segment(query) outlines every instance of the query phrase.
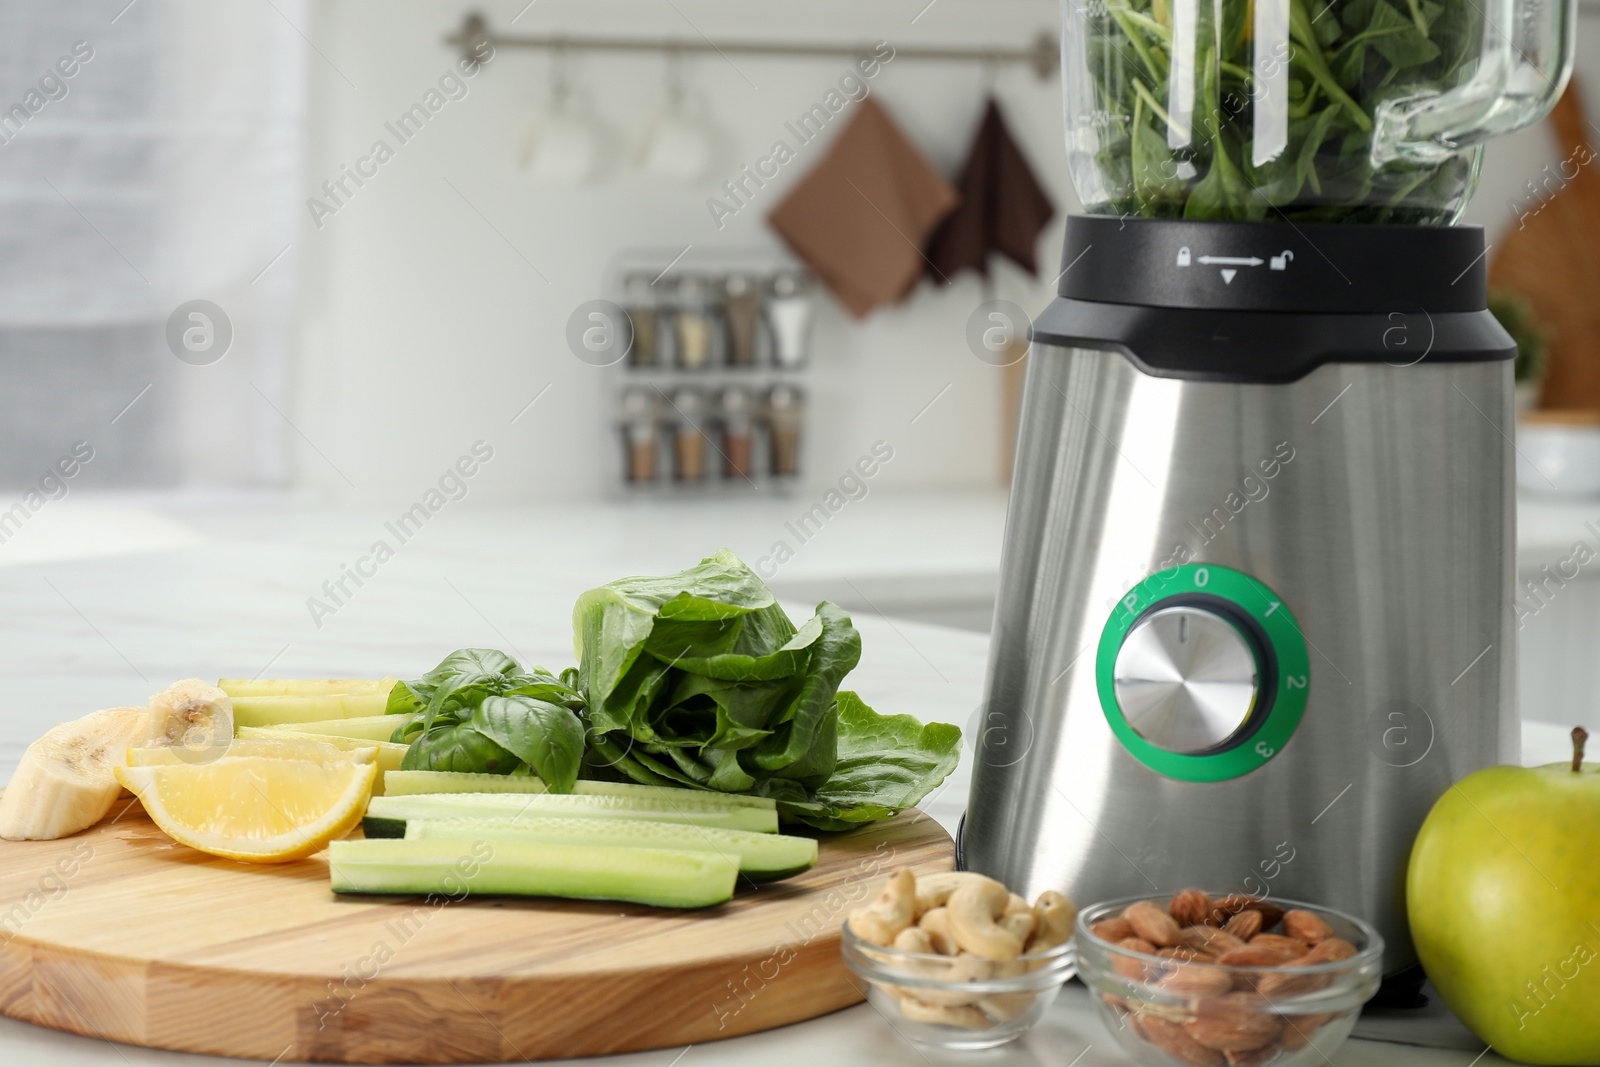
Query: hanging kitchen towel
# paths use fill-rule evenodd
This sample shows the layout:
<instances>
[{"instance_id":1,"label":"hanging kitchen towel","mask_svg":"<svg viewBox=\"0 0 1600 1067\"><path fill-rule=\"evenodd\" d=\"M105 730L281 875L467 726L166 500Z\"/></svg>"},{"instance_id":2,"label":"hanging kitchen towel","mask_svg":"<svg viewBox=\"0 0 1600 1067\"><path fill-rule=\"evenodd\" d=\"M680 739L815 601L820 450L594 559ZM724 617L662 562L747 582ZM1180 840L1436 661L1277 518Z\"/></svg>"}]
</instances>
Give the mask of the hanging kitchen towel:
<instances>
[{"instance_id":1,"label":"hanging kitchen towel","mask_svg":"<svg viewBox=\"0 0 1600 1067\"><path fill-rule=\"evenodd\" d=\"M1054 207L1010 133L995 99L991 97L958 182L960 205L940 226L928 248L929 274L942 282L969 268L987 276L989 255L1002 254L1030 273L1037 273L1035 250L1038 234L1054 215Z\"/></svg>"},{"instance_id":2,"label":"hanging kitchen towel","mask_svg":"<svg viewBox=\"0 0 1600 1067\"><path fill-rule=\"evenodd\" d=\"M931 230L956 206L957 192L936 172L870 96L856 105L857 113L826 156L769 215L769 222L793 251L854 315L861 318L877 306L902 300L918 281L924 264L922 249Z\"/></svg>"}]
</instances>

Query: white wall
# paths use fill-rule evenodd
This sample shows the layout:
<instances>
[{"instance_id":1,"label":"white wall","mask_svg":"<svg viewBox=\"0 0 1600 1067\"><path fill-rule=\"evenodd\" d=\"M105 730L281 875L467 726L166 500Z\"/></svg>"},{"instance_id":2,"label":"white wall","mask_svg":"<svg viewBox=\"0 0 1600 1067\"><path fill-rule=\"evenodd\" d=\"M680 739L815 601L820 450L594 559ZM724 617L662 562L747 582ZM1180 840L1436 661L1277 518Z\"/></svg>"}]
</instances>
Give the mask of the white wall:
<instances>
[{"instance_id":1,"label":"white wall","mask_svg":"<svg viewBox=\"0 0 1600 1067\"><path fill-rule=\"evenodd\" d=\"M590 495L613 491L619 464L606 426L615 376L574 359L563 337L573 307L598 295L606 262L622 247L778 246L763 216L824 152L814 143L720 233L704 203L724 177L768 150L786 122L818 101L849 65L845 59L688 58L684 70L729 140L714 182L673 189L628 174L625 164L593 188L539 187L515 169L515 153L529 104L547 91L548 58L508 48L341 210L316 230L307 218L300 249L307 287L303 352L297 375L296 426L327 460L296 436L297 483L339 497L412 497L478 437L494 444L497 458L474 484L474 497L529 500L552 493ZM824 298L815 337L809 470L819 480L832 480L879 438L897 449L876 484L899 487L994 485L1000 463L1000 371L976 360L964 343L966 319L983 296L969 276L941 294L924 284L908 303L857 323ZM1056 5L1048 0L941 0L913 24L924 3L809 2L803 5L712 0L540 1L511 26L526 0L482 5L494 26L511 31L648 34L668 38L718 37L921 44L1026 44L1038 30L1054 32ZM314 59L309 187L355 159L456 57L441 41L469 4L338 0L321 4L308 34L327 59ZM935 165L954 176L981 113L983 73L977 66L902 60L887 65L871 89ZM663 57L575 56L575 80L630 150L661 99L666 72ZM1009 67L998 74L997 91L1046 186L1066 190L1057 81ZM1046 304L1049 290L1010 271L998 293L1032 310ZM1041 260L1052 278L1062 229L1059 218L1040 241ZM511 417L547 384L551 390L513 427ZM952 388L913 426L910 420L948 384Z\"/></svg>"},{"instance_id":2,"label":"white wall","mask_svg":"<svg viewBox=\"0 0 1600 1067\"><path fill-rule=\"evenodd\" d=\"M615 491L617 464L609 426L614 375L578 362L563 337L573 307L598 295L606 263L622 248L777 247L763 215L823 153L815 143L722 232L715 228L704 203L722 177L766 151L788 120L817 101L845 69L846 61L715 56L686 59L687 78L728 136L718 177L699 188L671 188L630 175L621 160L609 179L588 189L536 186L513 166L530 103L548 89L548 57L504 49L478 78L319 230L307 220L297 246L306 286L291 435L296 485L339 499L413 499L477 438L493 443L497 457L473 483L474 499L531 501L556 493L593 497ZM309 189L366 151L389 121L421 96L456 57L440 39L476 6L501 30L812 41L1024 45L1040 30L1056 31L1054 0L812 0L804 4L719 0L518 0L473 5L407 0L320 0L305 31L322 55L311 57ZM1000 465L1000 371L975 360L964 341L966 319L984 295L970 274L941 293L924 283L908 303L857 323L825 297L817 329L809 469L814 484L832 479L880 437L897 452L876 483L889 489L993 485ZM873 91L935 165L954 176L980 113L984 75L976 65L903 61L892 62L872 84ZM575 56L575 81L613 127L622 153L634 147L662 96L666 62L660 56ZM997 90L1015 131L1062 213L1077 208L1065 175L1058 82L1011 66L999 72ZM1492 145L1479 193L1466 220L1488 225L1491 239L1515 221L1506 203L1557 154L1547 131L1538 128ZM1033 311L1047 303L1050 289L1002 267L998 293ZM1593 104L1600 103L1600 49L1579 49ZM1058 258L1060 216L1040 240L1040 261L1048 268ZM1579 40L1594 40L1600 13L1588 7ZM513 426L509 420L547 384L550 391ZM950 390L913 425L911 419L948 384Z\"/></svg>"}]
</instances>

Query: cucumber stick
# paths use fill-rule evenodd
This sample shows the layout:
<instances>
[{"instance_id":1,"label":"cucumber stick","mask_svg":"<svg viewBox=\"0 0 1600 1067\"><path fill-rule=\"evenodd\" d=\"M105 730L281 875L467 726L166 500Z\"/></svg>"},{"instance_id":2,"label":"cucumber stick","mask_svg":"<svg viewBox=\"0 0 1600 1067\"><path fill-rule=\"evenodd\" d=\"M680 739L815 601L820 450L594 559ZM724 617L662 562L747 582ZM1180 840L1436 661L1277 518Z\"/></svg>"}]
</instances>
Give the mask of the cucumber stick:
<instances>
[{"instance_id":1,"label":"cucumber stick","mask_svg":"<svg viewBox=\"0 0 1600 1067\"><path fill-rule=\"evenodd\" d=\"M736 860L713 852L502 841L432 840L348 840L329 843L329 866L334 893L438 895L454 898L474 893L612 900L667 907L708 907L730 900L739 871Z\"/></svg>"},{"instance_id":2,"label":"cucumber stick","mask_svg":"<svg viewBox=\"0 0 1600 1067\"><path fill-rule=\"evenodd\" d=\"M685 790L686 797L669 799L568 794L446 794L373 797L362 825L368 838L403 837L405 824L411 819L507 819L553 817L641 820L685 824L774 834L777 829L777 813L724 802L715 794Z\"/></svg>"},{"instance_id":3,"label":"cucumber stick","mask_svg":"<svg viewBox=\"0 0 1600 1067\"><path fill-rule=\"evenodd\" d=\"M387 693L359 694L283 695L250 695L232 697L235 726L260 727L379 716L384 714L387 704Z\"/></svg>"},{"instance_id":4,"label":"cucumber stick","mask_svg":"<svg viewBox=\"0 0 1600 1067\"><path fill-rule=\"evenodd\" d=\"M405 770L391 776L388 791L391 796L466 793L501 793L540 794L548 792L542 779L526 774L501 775L476 773L419 770ZM631 783L580 781L575 784L574 794L669 800L691 802L697 797L714 799L717 803L769 811L776 811L776 802L770 798Z\"/></svg>"},{"instance_id":5,"label":"cucumber stick","mask_svg":"<svg viewBox=\"0 0 1600 1067\"><path fill-rule=\"evenodd\" d=\"M411 820L406 823L406 840L459 840L516 841L715 852L738 858L740 872L752 881L772 881L798 874L816 864L818 841L804 837L711 828L703 826L629 819L595 819L548 817L527 817L520 819L489 819Z\"/></svg>"},{"instance_id":6,"label":"cucumber stick","mask_svg":"<svg viewBox=\"0 0 1600 1067\"><path fill-rule=\"evenodd\" d=\"M280 696L312 696L354 694L387 696L396 684L395 677L377 679L220 679L216 685L231 697Z\"/></svg>"},{"instance_id":7,"label":"cucumber stick","mask_svg":"<svg viewBox=\"0 0 1600 1067\"><path fill-rule=\"evenodd\" d=\"M236 721L236 733L246 729L253 729L274 732L291 732L297 734L314 734L348 738L371 742L389 742L394 731L400 724L400 717L381 714L376 715L318 721L283 723L266 726L254 726Z\"/></svg>"}]
</instances>

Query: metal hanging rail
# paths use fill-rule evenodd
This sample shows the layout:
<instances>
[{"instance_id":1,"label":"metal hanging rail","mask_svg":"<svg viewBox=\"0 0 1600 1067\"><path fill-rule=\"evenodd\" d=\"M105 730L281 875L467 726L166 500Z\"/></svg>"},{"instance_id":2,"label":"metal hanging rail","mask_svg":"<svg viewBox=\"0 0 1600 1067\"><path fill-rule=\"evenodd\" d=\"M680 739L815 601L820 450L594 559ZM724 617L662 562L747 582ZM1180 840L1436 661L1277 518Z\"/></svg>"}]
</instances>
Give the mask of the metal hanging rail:
<instances>
[{"instance_id":1,"label":"metal hanging rail","mask_svg":"<svg viewBox=\"0 0 1600 1067\"><path fill-rule=\"evenodd\" d=\"M483 43L495 48L699 54L737 54L788 57L835 57L853 59L872 54L874 47L816 43L793 43L750 41L675 40L608 36L510 35L493 32L481 12L468 13L459 30L444 39L470 60ZM1059 67L1059 48L1053 35L1042 31L1028 48L1002 47L933 47L895 46L895 59L935 60L997 63L1026 63L1040 79L1052 76Z\"/></svg>"}]
</instances>

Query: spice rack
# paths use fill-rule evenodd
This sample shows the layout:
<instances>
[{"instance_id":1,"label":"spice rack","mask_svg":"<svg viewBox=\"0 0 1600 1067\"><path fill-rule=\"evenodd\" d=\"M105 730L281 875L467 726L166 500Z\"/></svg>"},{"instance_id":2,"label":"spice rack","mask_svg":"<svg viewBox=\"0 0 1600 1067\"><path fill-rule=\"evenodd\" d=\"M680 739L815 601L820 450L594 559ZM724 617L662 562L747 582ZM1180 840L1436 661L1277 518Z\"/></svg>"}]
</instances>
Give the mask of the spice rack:
<instances>
[{"instance_id":1,"label":"spice rack","mask_svg":"<svg viewBox=\"0 0 1600 1067\"><path fill-rule=\"evenodd\" d=\"M691 256L692 248L679 253L636 252L619 255L608 270L603 291L626 312L632 338L626 357L610 369L614 379L609 400L618 448L620 485L630 494L682 495L784 491L802 474L815 283L802 267L774 252L722 250Z\"/></svg>"}]
</instances>

